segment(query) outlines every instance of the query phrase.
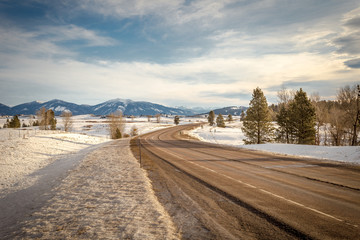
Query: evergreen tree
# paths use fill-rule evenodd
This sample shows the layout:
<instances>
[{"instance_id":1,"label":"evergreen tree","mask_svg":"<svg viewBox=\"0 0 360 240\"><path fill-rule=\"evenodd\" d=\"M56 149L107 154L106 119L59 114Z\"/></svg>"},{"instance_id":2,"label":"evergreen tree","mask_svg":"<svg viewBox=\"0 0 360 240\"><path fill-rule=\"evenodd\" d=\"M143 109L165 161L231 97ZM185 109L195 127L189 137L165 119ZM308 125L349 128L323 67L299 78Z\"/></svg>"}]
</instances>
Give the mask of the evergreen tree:
<instances>
[{"instance_id":1,"label":"evergreen tree","mask_svg":"<svg viewBox=\"0 0 360 240\"><path fill-rule=\"evenodd\" d=\"M276 132L277 132L277 140L281 142L291 143L293 140L293 138L291 134L292 130L292 125L290 122L290 112L288 108L283 104L282 104L280 108L279 112L276 116L277 124L278 122L279 127Z\"/></svg>"},{"instance_id":2,"label":"evergreen tree","mask_svg":"<svg viewBox=\"0 0 360 240\"><path fill-rule=\"evenodd\" d=\"M214 122L215 120L215 115L214 111L210 111L209 113L208 120L210 126L212 126L216 123Z\"/></svg>"},{"instance_id":3,"label":"evergreen tree","mask_svg":"<svg viewBox=\"0 0 360 240\"><path fill-rule=\"evenodd\" d=\"M258 86L253 92L252 99L249 104L249 108L247 110L247 114L244 120L242 130L247 138L245 140L245 144L258 144L270 141L272 137L273 133L273 126L271 122L271 118L266 98L261 90Z\"/></svg>"},{"instance_id":4,"label":"evergreen tree","mask_svg":"<svg viewBox=\"0 0 360 240\"><path fill-rule=\"evenodd\" d=\"M12 120L8 123L8 127L11 128L20 128L21 126L20 120L19 119L17 115L15 115Z\"/></svg>"},{"instance_id":5,"label":"evergreen tree","mask_svg":"<svg viewBox=\"0 0 360 240\"><path fill-rule=\"evenodd\" d=\"M122 135L119 129L120 128L116 128L115 139L119 139L122 138Z\"/></svg>"},{"instance_id":6,"label":"evergreen tree","mask_svg":"<svg viewBox=\"0 0 360 240\"><path fill-rule=\"evenodd\" d=\"M222 114L219 114L217 118L216 119L217 126L220 127L225 128L225 122L223 117Z\"/></svg>"},{"instance_id":7,"label":"evergreen tree","mask_svg":"<svg viewBox=\"0 0 360 240\"><path fill-rule=\"evenodd\" d=\"M230 114L229 113L227 120L229 123L233 121L232 115Z\"/></svg>"},{"instance_id":8,"label":"evergreen tree","mask_svg":"<svg viewBox=\"0 0 360 240\"><path fill-rule=\"evenodd\" d=\"M296 137L297 142L300 144L315 144L315 132L316 118L315 109L310 100L307 96L306 92L304 92L301 87L300 90L295 93L294 99L289 106L289 114L292 134Z\"/></svg>"},{"instance_id":9,"label":"evergreen tree","mask_svg":"<svg viewBox=\"0 0 360 240\"><path fill-rule=\"evenodd\" d=\"M174 118L174 124L178 125L180 121L179 115L178 117L177 114Z\"/></svg>"}]
</instances>

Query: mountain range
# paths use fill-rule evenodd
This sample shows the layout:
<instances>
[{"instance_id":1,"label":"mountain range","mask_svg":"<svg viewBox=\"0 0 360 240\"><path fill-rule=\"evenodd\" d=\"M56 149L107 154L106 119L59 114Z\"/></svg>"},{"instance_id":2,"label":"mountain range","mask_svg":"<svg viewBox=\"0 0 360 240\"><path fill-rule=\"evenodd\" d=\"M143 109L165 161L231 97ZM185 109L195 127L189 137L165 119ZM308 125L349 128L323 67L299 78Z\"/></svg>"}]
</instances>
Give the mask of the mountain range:
<instances>
[{"instance_id":1,"label":"mountain range","mask_svg":"<svg viewBox=\"0 0 360 240\"><path fill-rule=\"evenodd\" d=\"M55 113L55 115L59 115L64 111L71 111L73 115L91 114L98 115L107 115L121 109L124 115L135 115L133 116L162 114L173 115L184 115L188 116L202 114L207 114L203 108L190 109L186 108L173 108L149 102L141 101L134 101L127 99L114 99L95 105L80 105L56 99L44 103L36 101L25 103L12 107L10 107L0 103L0 115L14 115L18 114L29 115L35 115L38 110L43 107L47 109L52 109ZM214 110L215 114L220 114L226 115L230 114L239 116L242 110L246 109L246 107L225 107L227 108L216 109Z\"/></svg>"}]
</instances>

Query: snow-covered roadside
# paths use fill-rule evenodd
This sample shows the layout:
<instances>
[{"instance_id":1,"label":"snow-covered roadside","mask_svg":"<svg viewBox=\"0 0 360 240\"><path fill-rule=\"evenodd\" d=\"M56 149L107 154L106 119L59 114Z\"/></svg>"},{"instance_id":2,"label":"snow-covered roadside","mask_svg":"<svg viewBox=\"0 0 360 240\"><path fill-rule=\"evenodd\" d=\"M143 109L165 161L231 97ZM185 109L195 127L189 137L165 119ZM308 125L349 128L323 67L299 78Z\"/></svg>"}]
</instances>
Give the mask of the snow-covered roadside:
<instances>
[{"instance_id":1,"label":"snow-covered roadside","mask_svg":"<svg viewBox=\"0 0 360 240\"><path fill-rule=\"evenodd\" d=\"M59 130L53 131L42 131L35 127L16 129L0 129L0 197L4 195L33 185L37 179L30 174L42 168L67 154L72 154L90 146L110 141L108 129L108 119L97 116L86 115L72 116L73 124L71 132L67 133ZM173 118L162 117L160 123L156 123L154 118L149 122L145 116L138 118L126 118L125 133L129 134L134 126L138 129L138 133L142 134L164 128L174 126ZM61 117L56 117L58 122L56 127L63 130L63 122ZM21 123L29 124L30 118L21 115L20 119ZM182 124L190 123L199 119L189 119L182 119ZM6 117L0 117L0 127L6 122Z\"/></svg>"},{"instance_id":2,"label":"snow-covered roadside","mask_svg":"<svg viewBox=\"0 0 360 240\"><path fill-rule=\"evenodd\" d=\"M34 127L21 129L0 129L0 199L4 201L10 197L15 196L29 189L33 189L44 181L43 174L35 174L65 160L71 159L81 153L90 153L88 160L84 159L79 167L71 171L61 183L55 191L56 195L40 212L36 211L28 221L22 231L30 236L48 238L63 236L67 238L90 236L97 238L110 238L153 239L177 239L178 236L169 217L155 197L148 179L136 160L132 155L127 144L128 139L120 140L124 143L122 148L110 140L108 134L108 122L101 117L85 116L75 116L72 132L68 133L61 131L41 131ZM172 118L163 118L161 123L149 122L144 118L136 118L126 123L125 133L129 133L134 124L139 130L140 134L175 125ZM62 128L62 119L58 118L57 128ZM48 195L47 192L39 192L32 195ZM86 150L95 148L99 149L93 153ZM104 147L96 145L110 141ZM21 205L29 206L23 198ZM114 151L110 155L109 143ZM86 210L90 211L84 216ZM15 225L13 229L19 229Z\"/></svg>"},{"instance_id":3,"label":"snow-covered roadside","mask_svg":"<svg viewBox=\"0 0 360 240\"><path fill-rule=\"evenodd\" d=\"M292 156L320 159L351 163L360 164L360 147L346 146L318 146L306 145L288 144L266 143L268 144L244 145L243 140L245 137L240 128L242 123L237 122L235 123L228 124L226 128L211 127L207 125L195 129L188 132L189 135L202 141L219 144L230 145L236 147L244 148Z\"/></svg>"},{"instance_id":4,"label":"snow-covered roadside","mask_svg":"<svg viewBox=\"0 0 360 240\"><path fill-rule=\"evenodd\" d=\"M21 236L21 239L71 239L178 239L179 237L169 216L154 195L150 181L147 177L145 171L139 167L137 160L133 157L128 143L129 139L123 139L108 143L85 156L81 163L63 180L60 186L56 188L56 194L40 209L35 212L28 218L23 219L22 230L18 229L9 235Z\"/></svg>"},{"instance_id":5,"label":"snow-covered roadside","mask_svg":"<svg viewBox=\"0 0 360 240\"><path fill-rule=\"evenodd\" d=\"M109 141L109 139L102 137L96 137L72 133L65 133L49 131L37 131L36 135L27 136L8 139L8 136L17 131L12 129L1 129L0 134L0 197L5 194L31 186L37 179L35 176L27 176L53 162L57 159L67 154L71 154L79 151L87 147Z\"/></svg>"}]
</instances>

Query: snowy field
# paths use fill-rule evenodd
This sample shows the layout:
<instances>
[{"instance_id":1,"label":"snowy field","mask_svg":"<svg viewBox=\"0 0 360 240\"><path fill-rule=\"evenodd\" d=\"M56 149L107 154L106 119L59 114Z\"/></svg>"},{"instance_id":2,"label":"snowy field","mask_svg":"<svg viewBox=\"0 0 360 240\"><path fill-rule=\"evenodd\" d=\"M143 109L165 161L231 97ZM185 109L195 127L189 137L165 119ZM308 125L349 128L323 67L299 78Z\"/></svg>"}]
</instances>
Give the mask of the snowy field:
<instances>
[{"instance_id":1,"label":"snowy field","mask_svg":"<svg viewBox=\"0 0 360 240\"><path fill-rule=\"evenodd\" d=\"M60 129L55 131L49 130L39 130L38 127L32 127L17 129L0 129L0 198L6 194L26 188L33 184L38 178L29 175L53 162L67 154L72 154L90 146L103 143L109 141L108 120L96 116L86 115L72 116L73 124L71 132L66 132L62 131L64 127L62 118L57 116L57 128ZM168 118L162 117L160 123L156 123L153 117L149 123L147 117L132 119L126 117L125 133L130 133L132 127L136 126L141 134L168 127L173 126L173 118ZM27 117L20 117L21 124L29 124L30 119ZM190 123L199 119L183 119L182 124ZM1 128L6 122L6 118L2 117L0 121Z\"/></svg>"},{"instance_id":2,"label":"snowy field","mask_svg":"<svg viewBox=\"0 0 360 240\"><path fill-rule=\"evenodd\" d=\"M360 147L346 146L319 146L305 145L272 143L251 145L244 145L243 140L245 137L241 130L241 124L238 120L230 124L228 122L226 128L211 127L207 124L188 132L189 135L202 141L233 146L267 152L271 152L285 155L320 159L351 163L360 164Z\"/></svg>"}]
</instances>

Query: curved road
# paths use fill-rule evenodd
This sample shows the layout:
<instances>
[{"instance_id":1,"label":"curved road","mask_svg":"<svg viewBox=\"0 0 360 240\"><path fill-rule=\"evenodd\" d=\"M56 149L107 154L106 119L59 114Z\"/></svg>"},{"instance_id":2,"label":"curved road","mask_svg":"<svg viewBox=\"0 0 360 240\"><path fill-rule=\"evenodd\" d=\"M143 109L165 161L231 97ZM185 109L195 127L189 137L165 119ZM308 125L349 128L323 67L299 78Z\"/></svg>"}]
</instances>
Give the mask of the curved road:
<instances>
[{"instance_id":1,"label":"curved road","mask_svg":"<svg viewBox=\"0 0 360 240\"><path fill-rule=\"evenodd\" d=\"M142 136L141 141L143 151L165 162L173 168L183 172L211 191L221 195L228 200L241 207L228 210L221 210L219 205L207 211L227 211L236 216L242 216L247 211L257 216L254 220L236 217L235 227L240 232L244 231L245 225L260 224L264 223L264 228L259 228L266 234L261 236L251 235L255 238L266 238L267 226L272 225L275 229L276 234L287 234L293 238L308 239L360 239L360 166L349 166L313 159L304 159L287 157L248 150L221 146L190 140L185 140L180 132L196 125L185 125L158 131ZM216 216L212 218L224 229L231 225L232 229L228 229L234 238L245 236L234 233L234 223L221 222Z\"/></svg>"}]
</instances>

